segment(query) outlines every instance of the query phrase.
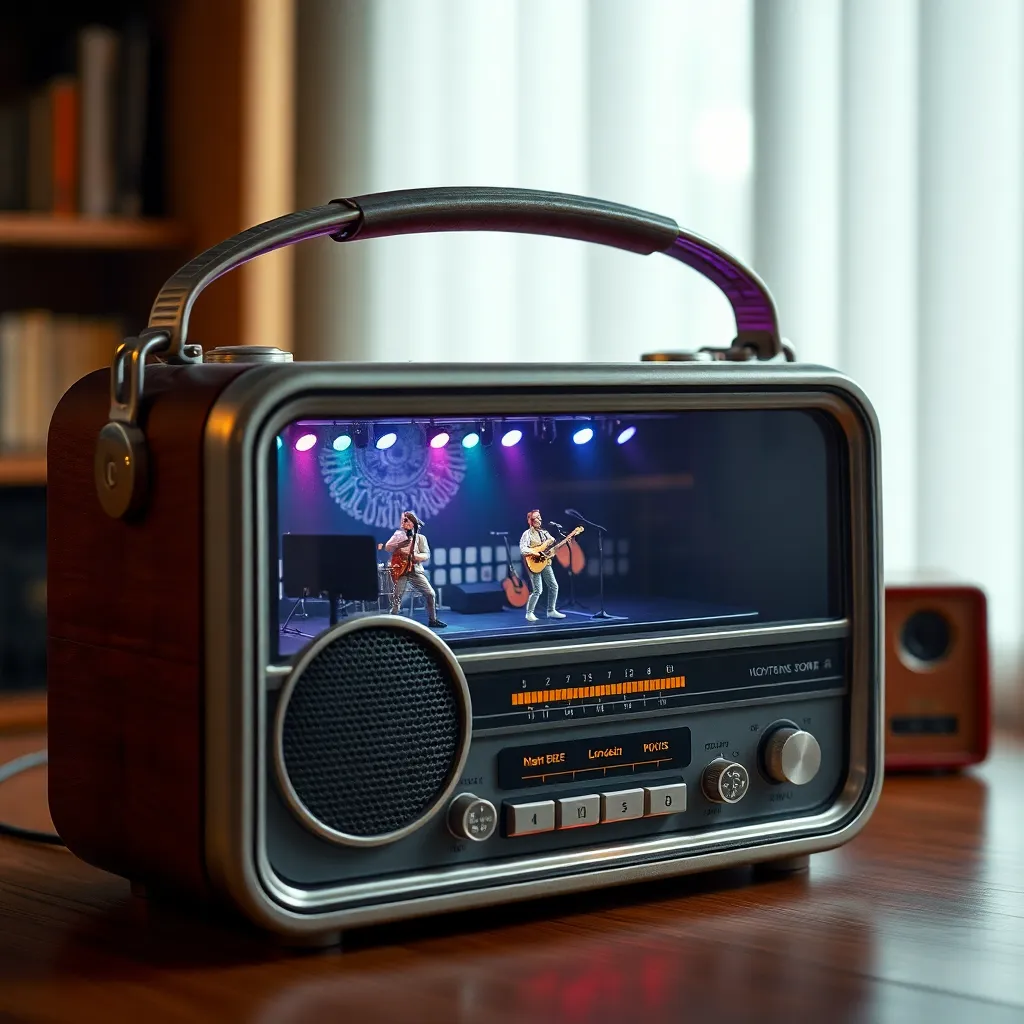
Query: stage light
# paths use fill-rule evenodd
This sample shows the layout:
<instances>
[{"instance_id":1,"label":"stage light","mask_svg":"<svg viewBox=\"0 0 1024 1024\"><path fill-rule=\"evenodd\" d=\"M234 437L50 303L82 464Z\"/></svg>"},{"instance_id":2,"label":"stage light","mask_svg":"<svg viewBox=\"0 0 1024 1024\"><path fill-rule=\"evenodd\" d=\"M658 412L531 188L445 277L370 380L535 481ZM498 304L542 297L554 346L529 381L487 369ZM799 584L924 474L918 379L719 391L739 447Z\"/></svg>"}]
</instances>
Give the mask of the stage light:
<instances>
[{"instance_id":1,"label":"stage light","mask_svg":"<svg viewBox=\"0 0 1024 1024\"><path fill-rule=\"evenodd\" d=\"M316 435L312 433L301 435L295 444L295 448L297 451L304 452L310 449L315 445L317 440Z\"/></svg>"},{"instance_id":2,"label":"stage light","mask_svg":"<svg viewBox=\"0 0 1024 1024\"><path fill-rule=\"evenodd\" d=\"M575 444L580 445L586 444L593 438L594 432L592 428L588 426L577 430L573 435L573 440Z\"/></svg>"},{"instance_id":3,"label":"stage light","mask_svg":"<svg viewBox=\"0 0 1024 1024\"><path fill-rule=\"evenodd\" d=\"M350 447L352 440L348 434L341 434L335 438L332 444L335 450L341 452L346 450Z\"/></svg>"},{"instance_id":4,"label":"stage light","mask_svg":"<svg viewBox=\"0 0 1024 1024\"><path fill-rule=\"evenodd\" d=\"M522 431L518 429L513 429L506 432L502 437L501 442L504 447L511 447L517 444L522 438Z\"/></svg>"},{"instance_id":5,"label":"stage light","mask_svg":"<svg viewBox=\"0 0 1024 1024\"><path fill-rule=\"evenodd\" d=\"M368 442L368 429L366 423L357 423L353 425L352 435L354 444L357 449L365 449Z\"/></svg>"},{"instance_id":6,"label":"stage light","mask_svg":"<svg viewBox=\"0 0 1024 1024\"><path fill-rule=\"evenodd\" d=\"M450 441L450 433L442 427L432 427L428 434L429 444L431 448L442 448Z\"/></svg>"},{"instance_id":7,"label":"stage light","mask_svg":"<svg viewBox=\"0 0 1024 1024\"><path fill-rule=\"evenodd\" d=\"M479 439L484 447L489 447L493 439L493 422L486 420L479 423Z\"/></svg>"},{"instance_id":8,"label":"stage light","mask_svg":"<svg viewBox=\"0 0 1024 1024\"><path fill-rule=\"evenodd\" d=\"M462 444L464 448L469 449L476 447L480 441L479 435L475 432L469 432L463 439Z\"/></svg>"},{"instance_id":9,"label":"stage light","mask_svg":"<svg viewBox=\"0 0 1024 1024\"><path fill-rule=\"evenodd\" d=\"M279 451L283 446L283 442L282 439L279 435L276 439L277 447Z\"/></svg>"},{"instance_id":10,"label":"stage light","mask_svg":"<svg viewBox=\"0 0 1024 1024\"><path fill-rule=\"evenodd\" d=\"M619 432L616 440L619 445L623 444L630 440L636 433L636 427L632 425L626 427Z\"/></svg>"},{"instance_id":11,"label":"stage light","mask_svg":"<svg viewBox=\"0 0 1024 1024\"><path fill-rule=\"evenodd\" d=\"M378 450L386 450L393 446L397 440L397 434L394 432L386 432L377 439L375 445Z\"/></svg>"}]
</instances>

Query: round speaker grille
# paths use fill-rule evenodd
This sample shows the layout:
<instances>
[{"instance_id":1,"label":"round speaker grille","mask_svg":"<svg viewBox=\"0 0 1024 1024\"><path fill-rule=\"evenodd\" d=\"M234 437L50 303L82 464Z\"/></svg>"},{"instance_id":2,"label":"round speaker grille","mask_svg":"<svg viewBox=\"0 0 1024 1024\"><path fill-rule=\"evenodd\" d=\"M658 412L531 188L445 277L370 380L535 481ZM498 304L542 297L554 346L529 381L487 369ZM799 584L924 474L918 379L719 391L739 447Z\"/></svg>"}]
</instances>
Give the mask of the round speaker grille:
<instances>
[{"instance_id":1,"label":"round speaker grille","mask_svg":"<svg viewBox=\"0 0 1024 1024\"><path fill-rule=\"evenodd\" d=\"M426 628L412 620L389 616L370 616L344 622L315 641L303 654L286 684L278 711L276 731L278 774L288 802L306 825L323 836L350 845L374 845L399 839L429 820L454 789L468 752L471 717L468 688L461 670L448 648Z\"/></svg>"}]
</instances>

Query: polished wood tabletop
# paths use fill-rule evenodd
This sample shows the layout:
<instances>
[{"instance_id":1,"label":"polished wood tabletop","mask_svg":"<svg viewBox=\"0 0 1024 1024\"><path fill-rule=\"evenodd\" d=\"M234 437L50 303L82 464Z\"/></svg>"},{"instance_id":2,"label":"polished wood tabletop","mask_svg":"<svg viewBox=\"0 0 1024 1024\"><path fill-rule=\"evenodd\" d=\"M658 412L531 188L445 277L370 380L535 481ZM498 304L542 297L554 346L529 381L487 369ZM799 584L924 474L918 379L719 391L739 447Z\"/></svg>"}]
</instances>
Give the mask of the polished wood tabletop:
<instances>
[{"instance_id":1,"label":"polished wood tabletop","mask_svg":"<svg viewBox=\"0 0 1024 1024\"><path fill-rule=\"evenodd\" d=\"M846 847L812 857L808 874L760 881L744 870L463 914L350 934L343 949L309 952L285 951L234 927L132 898L127 883L82 864L66 851L0 838L0 1022L126 1020L297 1022L305 1020L503 1022L808 1021L1024 1021L1024 741L1003 733L986 765L959 775L888 778L878 809L862 834ZM48 827L43 769L0 786L0 819L36 828ZM42 734L0 739L0 762L46 745Z\"/></svg>"}]
</instances>

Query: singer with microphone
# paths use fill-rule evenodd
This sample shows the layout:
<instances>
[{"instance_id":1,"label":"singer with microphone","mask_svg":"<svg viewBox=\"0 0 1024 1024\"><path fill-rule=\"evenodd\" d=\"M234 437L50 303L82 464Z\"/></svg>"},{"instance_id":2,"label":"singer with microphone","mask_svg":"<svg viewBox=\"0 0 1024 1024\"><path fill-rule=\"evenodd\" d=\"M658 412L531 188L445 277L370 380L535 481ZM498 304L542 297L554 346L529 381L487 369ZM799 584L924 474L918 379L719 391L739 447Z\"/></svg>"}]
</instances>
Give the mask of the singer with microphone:
<instances>
[{"instance_id":1,"label":"singer with microphone","mask_svg":"<svg viewBox=\"0 0 1024 1024\"><path fill-rule=\"evenodd\" d=\"M556 609L558 586L552 566L556 540L549 532L543 529L543 522L539 509L531 509L526 516L528 527L520 538L520 550L528 571L527 575L531 591L527 604L525 617L528 622L538 622L535 610L542 594L546 593L547 618L563 619L566 615Z\"/></svg>"}]
</instances>

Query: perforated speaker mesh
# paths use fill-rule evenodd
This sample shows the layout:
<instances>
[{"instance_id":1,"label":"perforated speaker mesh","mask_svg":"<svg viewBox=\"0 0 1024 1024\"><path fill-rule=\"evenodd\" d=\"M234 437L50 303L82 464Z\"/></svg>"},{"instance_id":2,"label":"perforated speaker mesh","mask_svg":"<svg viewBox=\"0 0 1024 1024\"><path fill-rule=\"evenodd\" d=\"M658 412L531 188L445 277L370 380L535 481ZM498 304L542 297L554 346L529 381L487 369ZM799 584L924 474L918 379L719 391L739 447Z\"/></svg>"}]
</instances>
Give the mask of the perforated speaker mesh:
<instances>
[{"instance_id":1,"label":"perforated speaker mesh","mask_svg":"<svg viewBox=\"0 0 1024 1024\"><path fill-rule=\"evenodd\" d=\"M316 653L298 677L283 717L281 738L284 769L295 793L314 818L336 832L363 838L389 834L415 823L440 798L459 759L463 738L458 681L443 658L422 638L400 628L367 627L339 635Z\"/></svg>"}]
</instances>

